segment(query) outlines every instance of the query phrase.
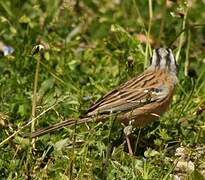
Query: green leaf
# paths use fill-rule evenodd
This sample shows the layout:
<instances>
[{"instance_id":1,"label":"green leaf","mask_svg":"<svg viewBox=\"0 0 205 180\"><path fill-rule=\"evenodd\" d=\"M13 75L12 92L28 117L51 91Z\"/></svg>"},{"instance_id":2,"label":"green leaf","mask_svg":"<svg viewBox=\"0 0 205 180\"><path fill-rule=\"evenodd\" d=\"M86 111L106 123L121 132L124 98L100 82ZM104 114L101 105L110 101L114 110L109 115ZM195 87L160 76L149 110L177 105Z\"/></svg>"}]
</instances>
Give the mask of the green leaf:
<instances>
[{"instance_id":1,"label":"green leaf","mask_svg":"<svg viewBox=\"0 0 205 180\"><path fill-rule=\"evenodd\" d=\"M159 151L153 150L149 148L149 149L144 152L144 156L148 158L152 157L157 156L161 153L157 152Z\"/></svg>"},{"instance_id":2,"label":"green leaf","mask_svg":"<svg viewBox=\"0 0 205 180\"><path fill-rule=\"evenodd\" d=\"M23 23L28 24L32 21L31 20L28 16L24 15L20 17L19 22L19 23Z\"/></svg>"},{"instance_id":3,"label":"green leaf","mask_svg":"<svg viewBox=\"0 0 205 180\"><path fill-rule=\"evenodd\" d=\"M59 141L54 144L54 148L58 151L61 151L68 143L69 142L69 138L64 138L66 139L63 139Z\"/></svg>"}]
</instances>

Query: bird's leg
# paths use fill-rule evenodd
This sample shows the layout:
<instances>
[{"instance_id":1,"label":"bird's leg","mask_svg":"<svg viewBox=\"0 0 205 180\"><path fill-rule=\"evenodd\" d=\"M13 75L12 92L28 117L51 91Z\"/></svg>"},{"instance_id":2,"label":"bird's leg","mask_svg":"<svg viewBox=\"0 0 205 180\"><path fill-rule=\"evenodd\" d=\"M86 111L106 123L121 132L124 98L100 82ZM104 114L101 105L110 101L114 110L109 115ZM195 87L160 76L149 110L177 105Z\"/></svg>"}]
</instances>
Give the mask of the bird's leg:
<instances>
[{"instance_id":1,"label":"bird's leg","mask_svg":"<svg viewBox=\"0 0 205 180\"><path fill-rule=\"evenodd\" d=\"M134 149L134 154L136 154L138 144L141 131L142 127L141 129L141 126L138 132L137 138Z\"/></svg>"},{"instance_id":2,"label":"bird's leg","mask_svg":"<svg viewBox=\"0 0 205 180\"><path fill-rule=\"evenodd\" d=\"M129 125L124 128L124 132L127 144L128 148L128 151L131 156L134 155L133 152L131 144L129 137L132 133L133 129L133 125L131 124L133 124L133 120L131 120L130 122L129 120Z\"/></svg>"}]
</instances>

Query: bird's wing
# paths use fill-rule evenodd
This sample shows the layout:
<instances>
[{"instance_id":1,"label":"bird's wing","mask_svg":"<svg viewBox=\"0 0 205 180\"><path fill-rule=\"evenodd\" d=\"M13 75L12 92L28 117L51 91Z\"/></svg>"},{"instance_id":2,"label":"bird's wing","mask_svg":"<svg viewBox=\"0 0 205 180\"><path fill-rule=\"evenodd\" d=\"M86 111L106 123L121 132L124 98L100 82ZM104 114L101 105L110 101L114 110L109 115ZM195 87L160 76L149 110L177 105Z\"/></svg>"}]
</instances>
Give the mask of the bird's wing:
<instances>
[{"instance_id":1,"label":"bird's wing","mask_svg":"<svg viewBox=\"0 0 205 180\"><path fill-rule=\"evenodd\" d=\"M157 82L153 84L147 84L143 87L141 83L140 85L136 82L141 78L139 77L136 79L132 79L134 80L129 81L121 86L119 88L112 91L103 97L90 107L87 113L88 116L100 114L113 113L127 111L129 111L139 107L143 107L145 105L158 101L158 102L163 100L163 99L167 97L168 93L169 90L167 86L161 83Z\"/></svg>"}]
</instances>

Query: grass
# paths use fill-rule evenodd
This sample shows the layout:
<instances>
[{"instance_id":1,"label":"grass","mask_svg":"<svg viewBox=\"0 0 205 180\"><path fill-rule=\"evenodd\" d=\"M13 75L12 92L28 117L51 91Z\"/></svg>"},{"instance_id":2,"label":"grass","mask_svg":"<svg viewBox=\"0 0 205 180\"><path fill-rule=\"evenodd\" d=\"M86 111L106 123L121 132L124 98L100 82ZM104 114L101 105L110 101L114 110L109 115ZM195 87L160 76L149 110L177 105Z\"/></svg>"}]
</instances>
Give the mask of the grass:
<instances>
[{"instance_id":1,"label":"grass","mask_svg":"<svg viewBox=\"0 0 205 180\"><path fill-rule=\"evenodd\" d=\"M204 35L204 2L197 0L192 2L180 1L138 1L134 0L118 1L73 0L69 1L52 0L36 1L9 0L0 2L0 27L1 41L15 49L15 53L0 58L0 128L0 175L1 179L106 179L171 179L171 175L193 179L204 179L205 173L205 125L204 104L205 100ZM141 130L136 156L128 156L127 147L122 134L123 127L112 118L103 124L92 123L64 129L52 134L44 136L34 141L28 138L23 138L24 134L31 132L30 119L34 119L31 129L49 126L68 117L76 118L83 114L92 103L104 94L121 83L146 69L153 48L161 46L172 48L176 56L178 67L178 75L179 81L169 111L157 121L140 130L136 129L133 135L137 137ZM44 48L43 59L39 54L31 55L32 50L37 44L42 44ZM194 171L189 167L181 168L177 162L194 164ZM180 148L184 148L180 155L175 154Z\"/></svg>"}]
</instances>

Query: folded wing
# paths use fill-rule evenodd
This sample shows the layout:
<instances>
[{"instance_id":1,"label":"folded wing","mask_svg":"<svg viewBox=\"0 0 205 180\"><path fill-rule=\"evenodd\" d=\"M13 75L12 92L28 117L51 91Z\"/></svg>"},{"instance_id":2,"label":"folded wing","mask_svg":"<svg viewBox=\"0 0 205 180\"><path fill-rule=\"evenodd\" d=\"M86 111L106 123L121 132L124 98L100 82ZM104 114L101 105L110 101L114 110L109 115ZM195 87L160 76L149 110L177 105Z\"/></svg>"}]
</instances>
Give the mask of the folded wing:
<instances>
[{"instance_id":1,"label":"folded wing","mask_svg":"<svg viewBox=\"0 0 205 180\"><path fill-rule=\"evenodd\" d=\"M167 85L159 84L159 82L157 87L156 84L152 85L146 85L146 86L142 88L137 88L142 86L137 87L135 83L131 86L124 85L119 88L112 91L103 97L90 107L87 113L88 116L103 114L115 113L120 112L129 111L135 109L139 107L142 107L146 105L157 101L157 102L161 101L165 98L166 98L169 92L168 87L165 86Z\"/></svg>"}]
</instances>

